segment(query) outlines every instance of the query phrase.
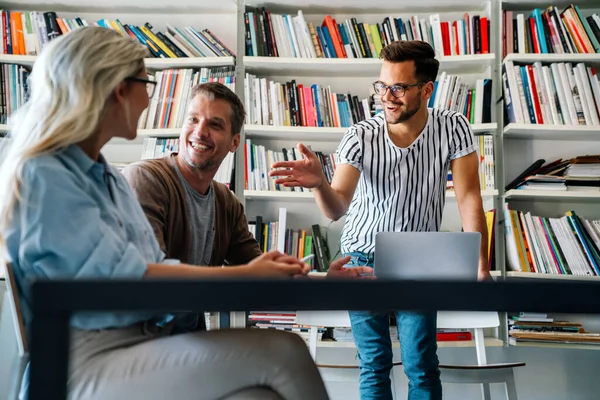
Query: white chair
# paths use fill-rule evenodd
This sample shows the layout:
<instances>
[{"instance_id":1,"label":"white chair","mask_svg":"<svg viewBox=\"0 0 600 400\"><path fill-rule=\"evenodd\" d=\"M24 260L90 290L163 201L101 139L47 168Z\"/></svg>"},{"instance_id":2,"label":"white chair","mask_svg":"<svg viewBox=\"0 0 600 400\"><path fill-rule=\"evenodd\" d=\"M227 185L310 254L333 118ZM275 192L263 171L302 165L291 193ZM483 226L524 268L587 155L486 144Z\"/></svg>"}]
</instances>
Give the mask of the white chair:
<instances>
[{"instance_id":1,"label":"white chair","mask_svg":"<svg viewBox=\"0 0 600 400\"><path fill-rule=\"evenodd\" d=\"M487 360L483 330L487 328L497 328L500 323L497 312L438 312L438 319L437 324L438 328L457 329L468 329L473 331L477 360L477 365L439 365L442 382L455 383L481 383L483 400L491 400L489 383L505 383L506 395L508 400L517 400L517 394L514 376L514 368L525 366L525 363L510 363L488 364Z\"/></svg>"},{"instance_id":2,"label":"white chair","mask_svg":"<svg viewBox=\"0 0 600 400\"><path fill-rule=\"evenodd\" d=\"M5 326L5 322L12 327L12 341L8 338L2 338L2 342L3 346L15 346L15 338L17 350L15 359L11 361L13 366L11 369L12 374L8 389L8 400L18 400L21 384L25 369L29 359L29 351L26 339L25 330L22 317L15 279L10 264L4 266L5 270L6 288L5 298L2 304L2 325ZM14 353L14 347L5 351L4 349L0 350L1 354L10 354Z\"/></svg>"},{"instance_id":3,"label":"white chair","mask_svg":"<svg viewBox=\"0 0 600 400\"><path fill-rule=\"evenodd\" d=\"M318 331L319 327L336 328L344 328L351 327L349 316L347 311L297 311L296 316L297 324L302 325L310 326L309 351L316 363L316 358L318 339ZM321 368L340 369L345 369L349 370L353 369L358 370L359 366L356 364L347 365L331 364L321 364L317 363L317 367ZM394 362L391 369L390 374L392 393L393 398L396 400L394 372L394 367L402 365L402 362Z\"/></svg>"}]
</instances>

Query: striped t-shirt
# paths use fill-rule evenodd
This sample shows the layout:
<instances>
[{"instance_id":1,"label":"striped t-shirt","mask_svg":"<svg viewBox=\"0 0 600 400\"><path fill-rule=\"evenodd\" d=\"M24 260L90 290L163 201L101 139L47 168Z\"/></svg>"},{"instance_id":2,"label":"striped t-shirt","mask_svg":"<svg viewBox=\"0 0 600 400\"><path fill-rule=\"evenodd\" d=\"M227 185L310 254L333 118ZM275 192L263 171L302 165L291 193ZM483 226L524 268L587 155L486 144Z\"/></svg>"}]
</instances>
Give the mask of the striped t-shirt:
<instances>
[{"instance_id":1,"label":"striped t-shirt","mask_svg":"<svg viewBox=\"0 0 600 400\"><path fill-rule=\"evenodd\" d=\"M450 161L476 151L476 143L468 121L463 115L453 111L429 109L428 123L416 140L407 148L399 148L391 141L383 113L354 125L345 134L338 148L338 163L347 163L357 168L361 173L358 185L346 217L341 239L341 249L343 253L356 252L373 253L375 248L375 233L385 231L439 231L445 202L445 194Z\"/></svg>"}]
</instances>

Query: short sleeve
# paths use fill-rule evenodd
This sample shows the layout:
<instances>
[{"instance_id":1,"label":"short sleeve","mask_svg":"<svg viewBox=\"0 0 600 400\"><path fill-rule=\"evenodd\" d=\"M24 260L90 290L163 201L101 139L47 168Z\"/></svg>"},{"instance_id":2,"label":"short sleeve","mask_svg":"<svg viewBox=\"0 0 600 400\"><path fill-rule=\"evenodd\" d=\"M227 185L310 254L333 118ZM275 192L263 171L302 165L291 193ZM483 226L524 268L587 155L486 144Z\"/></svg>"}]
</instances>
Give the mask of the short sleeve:
<instances>
[{"instance_id":1,"label":"short sleeve","mask_svg":"<svg viewBox=\"0 0 600 400\"><path fill-rule=\"evenodd\" d=\"M353 126L344 135L337 151L338 160L337 161L338 164L348 164L353 166L362 172L362 162L363 158L361 141L356 130Z\"/></svg>"},{"instance_id":2,"label":"short sleeve","mask_svg":"<svg viewBox=\"0 0 600 400\"><path fill-rule=\"evenodd\" d=\"M42 164L25 169L22 196L22 200L19 205L21 234L19 246L19 260L22 267L34 276L49 278L140 278L146 273L147 261L161 261L159 260L145 260L135 244L125 240L101 218L101 209L96 199L86 192L85 187L74 175L58 162L45 162Z\"/></svg>"},{"instance_id":3,"label":"short sleeve","mask_svg":"<svg viewBox=\"0 0 600 400\"><path fill-rule=\"evenodd\" d=\"M452 160L463 157L477 150L475 138L469 123L464 115L456 113L453 119L454 119L452 136L450 144L450 160Z\"/></svg>"}]
</instances>

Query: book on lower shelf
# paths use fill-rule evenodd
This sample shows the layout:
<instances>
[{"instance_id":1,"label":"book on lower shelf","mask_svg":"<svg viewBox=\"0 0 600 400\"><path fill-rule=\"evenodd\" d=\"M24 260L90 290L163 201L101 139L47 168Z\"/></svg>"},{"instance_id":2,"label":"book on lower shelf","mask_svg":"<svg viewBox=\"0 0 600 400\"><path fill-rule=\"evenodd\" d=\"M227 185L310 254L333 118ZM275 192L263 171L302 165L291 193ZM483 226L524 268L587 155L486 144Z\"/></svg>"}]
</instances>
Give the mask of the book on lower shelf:
<instances>
[{"instance_id":1,"label":"book on lower shelf","mask_svg":"<svg viewBox=\"0 0 600 400\"><path fill-rule=\"evenodd\" d=\"M537 191L541 190L554 191L581 191L600 192L600 155L583 155L568 159L559 159L548 162L544 159L539 159L534 162L517 177L505 187L506 190L516 189L521 190L532 190Z\"/></svg>"},{"instance_id":2,"label":"book on lower shelf","mask_svg":"<svg viewBox=\"0 0 600 400\"><path fill-rule=\"evenodd\" d=\"M354 17L338 21L330 15L325 15L322 20L306 20L302 10L298 11L297 15L272 13L264 7L246 7L245 18L245 55L250 56L289 57L306 58L378 58L383 47L395 41L404 40L421 40L429 43L440 56L475 54L488 54L490 50L490 18L486 15L465 13L461 19L445 20L437 13L422 17L412 16L399 17L389 16L376 23L365 23Z\"/></svg>"},{"instance_id":3,"label":"book on lower shelf","mask_svg":"<svg viewBox=\"0 0 600 400\"><path fill-rule=\"evenodd\" d=\"M57 37L86 26L98 26L114 30L137 41L147 47L152 57L159 58L214 57L234 57L235 53L208 29L197 29L191 26L179 28L167 24L164 32L159 31L148 22L141 25L126 24L117 19L102 18L96 21L88 21L82 17L68 18L58 15L53 11L32 11L2 10L3 29L1 34L4 41L4 53L18 55L37 55L46 44Z\"/></svg>"},{"instance_id":4,"label":"book on lower shelf","mask_svg":"<svg viewBox=\"0 0 600 400\"><path fill-rule=\"evenodd\" d=\"M245 170L245 190L270 191L284 191L307 192L311 190L301 187L286 187L279 184L275 184L276 177L270 177L267 172L271 170L271 165L276 162L283 161L294 161L303 159L303 155L294 147L284 148L280 151L268 149L263 145L254 143L251 139L247 139L244 148ZM329 184L333 177L337 160L335 154L331 153L326 153L317 150L313 151L321 163L322 170Z\"/></svg>"},{"instance_id":5,"label":"book on lower shelf","mask_svg":"<svg viewBox=\"0 0 600 400\"><path fill-rule=\"evenodd\" d=\"M577 215L575 211L569 211L560 217L543 217L534 215L530 212L524 212L510 209L509 204L505 203L504 215L507 264L511 270L543 274L589 276L600 276L600 220L588 219Z\"/></svg>"},{"instance_id":6,"label":"book on lower shelf","mask_svg":"<svg viewBox=\"0 0 600 400\"><path fill-rule=\"evenodd\" d=\"M580 322L556 320L547 314L541 313L532 313L522 312L517 315L510 316L508 322L509 344L513 345L524 344L542 343L549 344L579 344L600 345L600 333L587 332Z\"/></svg>"},{"instance_id":7,"label":"book on lower shelf","mask_svg":"<svg viewBox=\"0 0 600 400\"><path fill-rule=\"evenodd\" d=\"M248 222L249 229L258 243L262 252L267 252L275 249L284 254L290 255L299 258L303 258L314 253L314 258L305 262L318 272L327 272L331 259L327 238L324 234L320 225L314 224L306 229L293 229L287 227L287 208L281 207L278 212L279 217L277 221L266 222L261 215L257 215L254 219Z\"/></svg>"}]
</instances>

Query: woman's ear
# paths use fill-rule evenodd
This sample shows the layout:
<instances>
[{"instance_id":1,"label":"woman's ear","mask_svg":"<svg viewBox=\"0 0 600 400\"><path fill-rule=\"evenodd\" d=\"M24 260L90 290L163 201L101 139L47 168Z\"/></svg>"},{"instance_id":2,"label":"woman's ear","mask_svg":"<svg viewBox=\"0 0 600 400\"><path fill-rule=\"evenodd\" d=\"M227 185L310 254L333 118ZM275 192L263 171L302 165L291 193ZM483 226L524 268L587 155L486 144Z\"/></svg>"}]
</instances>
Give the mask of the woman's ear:
<instances>
[{"instance_id":1,"label":"woman's ear","mask_svg":"<svg viewBox=\"0 0 600 400\"><path fill-rule=\"evenodd\" d=\"M118 102L123 102L124 98L129 90L127 81L123 81L117 85L110 94L109 99Z\"/></svg>"}]
</instances>

